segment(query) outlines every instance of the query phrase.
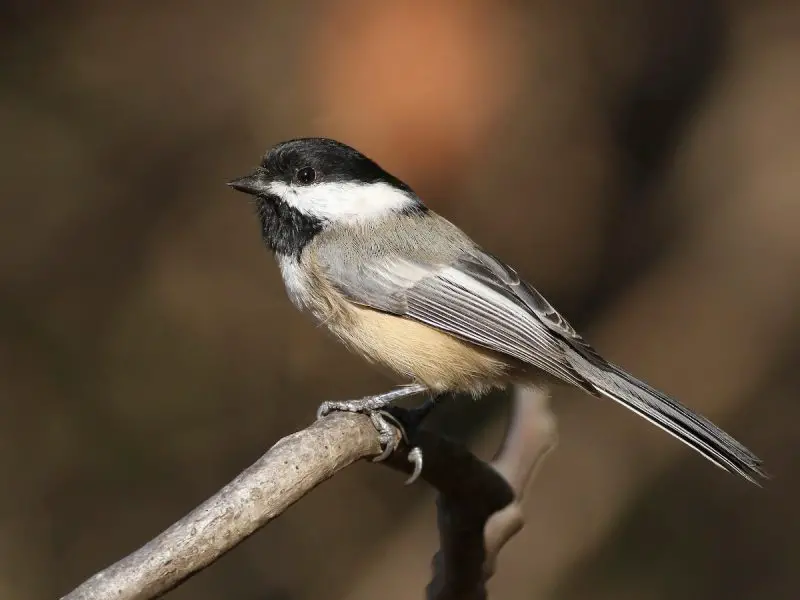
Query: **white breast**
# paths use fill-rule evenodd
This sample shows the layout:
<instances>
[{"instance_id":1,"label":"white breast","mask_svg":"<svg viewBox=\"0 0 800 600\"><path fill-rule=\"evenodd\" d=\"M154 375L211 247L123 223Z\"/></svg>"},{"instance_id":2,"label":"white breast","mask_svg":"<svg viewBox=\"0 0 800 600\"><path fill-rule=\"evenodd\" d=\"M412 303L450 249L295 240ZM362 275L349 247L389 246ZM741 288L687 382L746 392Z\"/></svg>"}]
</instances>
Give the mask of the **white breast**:
<instances>
[{"instance_id":1,"label":"white breast","mask_svg":"<svg viewBox=\"0 0 800 600\"><path fill-rule=\"evenodd\" d=\"M310 283L307 275L300 265L296 258L284 256L278 256L277 261L282 274L288 296L294 305L300 310L304 310L309 308L310 295Z\"/></svg>"}]
</instances>

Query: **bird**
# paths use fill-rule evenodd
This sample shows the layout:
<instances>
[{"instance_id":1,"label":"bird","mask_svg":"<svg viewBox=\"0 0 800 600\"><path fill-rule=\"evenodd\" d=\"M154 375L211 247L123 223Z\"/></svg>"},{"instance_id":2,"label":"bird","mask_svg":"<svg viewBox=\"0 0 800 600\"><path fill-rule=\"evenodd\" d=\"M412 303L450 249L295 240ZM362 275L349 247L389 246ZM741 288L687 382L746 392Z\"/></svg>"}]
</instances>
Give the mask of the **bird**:
<instances>
[{"instance_id":1,"label":"bird","mask_svg":"<svg viewBox=\"0 0 800 600\"><path fill-rule=\"evenodd\" d=\"M267 150L257 167L248 174L227 182L229 186L252 197L264 244L275 256L291 303L326 328L351 351L396 375L403 384L385 393L354 400L322 402L316 415L320 418L336 410L368 414L378 432L383 453L376 460L385 459L398 445L385 409L400 398L426 393L435 398L445 394L466 394L477 398L491 391L519 385L549 389L555 384L571 385L595 397L613 400L678 439L715 465L756 484L767 476L761 459L714 423L602 357L533 286L519 276L516 270L480 246L454 224L428 207L409 185L351 146L330 138L306 137L279 142ZM420 452L415 448L415 475L423 467Z\"/></svg>"}]
</instances>

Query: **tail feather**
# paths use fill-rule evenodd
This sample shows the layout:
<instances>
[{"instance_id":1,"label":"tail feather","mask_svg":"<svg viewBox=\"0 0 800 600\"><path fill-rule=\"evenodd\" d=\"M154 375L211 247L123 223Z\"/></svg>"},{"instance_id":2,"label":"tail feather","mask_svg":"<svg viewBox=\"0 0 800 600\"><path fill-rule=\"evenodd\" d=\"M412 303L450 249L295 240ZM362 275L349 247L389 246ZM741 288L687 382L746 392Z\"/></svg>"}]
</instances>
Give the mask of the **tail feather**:
<instances>
[{"instance_id":1,"label":"tail feather","mask_svg":"<svg viewBox=\"0 0 800 600\"><path fill-rule=\"evenodd\" d=\"M614 365L601 360L589 359L580 353L568 351L569 359L575 369L596 393L611 399L636 413L667 432L722 469L737 474L760 486L758 480L768 477L761 467L762 461L743 445L703 416L695 413L680 403L636 378Z\"/></svg>"}]
</instances>

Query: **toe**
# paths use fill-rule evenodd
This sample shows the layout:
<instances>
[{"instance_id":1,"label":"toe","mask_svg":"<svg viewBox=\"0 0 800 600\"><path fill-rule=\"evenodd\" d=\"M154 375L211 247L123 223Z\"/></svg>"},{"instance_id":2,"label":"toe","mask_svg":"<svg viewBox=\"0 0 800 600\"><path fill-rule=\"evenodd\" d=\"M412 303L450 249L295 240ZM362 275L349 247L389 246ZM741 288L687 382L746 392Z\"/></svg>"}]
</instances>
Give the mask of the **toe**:
<instances>
[{"instance_id":1,"label":"toe","mask_svg":"<svg viewBox=\"0 0 800 600\"><path fill-rule=\"evenodd\" d=\"M316 416L317 420L321 419L328 415L331 411L330 402L324 402L317 408Z\"/></svg>"}]
</instances>

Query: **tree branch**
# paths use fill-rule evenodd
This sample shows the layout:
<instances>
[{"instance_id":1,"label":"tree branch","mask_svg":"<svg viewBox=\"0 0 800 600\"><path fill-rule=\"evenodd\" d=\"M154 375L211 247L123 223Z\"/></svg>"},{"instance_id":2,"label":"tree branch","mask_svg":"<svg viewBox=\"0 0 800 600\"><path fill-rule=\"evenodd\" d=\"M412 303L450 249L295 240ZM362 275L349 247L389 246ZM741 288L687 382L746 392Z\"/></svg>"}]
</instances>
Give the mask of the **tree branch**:
<instances>
[{"instance_id":1,"label":"tree branch","mask_svg":"<svg viewBox=\"0 0 800 600\"><path fill-rule=\"evenodd\" d=\"M61 600L148 600L163 595L208 565L276 517L326 479L357 460L381 453L371 420L361 415L336 413L280 441L220 491L141 548L85 581ZM503 545L523 526L519 503L538 462L555 443L555 423L543 396L521 402L517 399L504 444L491 465L481 461L462 446L423 429L413 432L411 442L422 449L424 460L422 478L439 490L438 513L441 547L434 560L434 577L428 588L429 600L486 598L485 581L493 574L496 557ZM383 464L410 473L407 447L403 445Z\"/></svg>"}]
</instances>

